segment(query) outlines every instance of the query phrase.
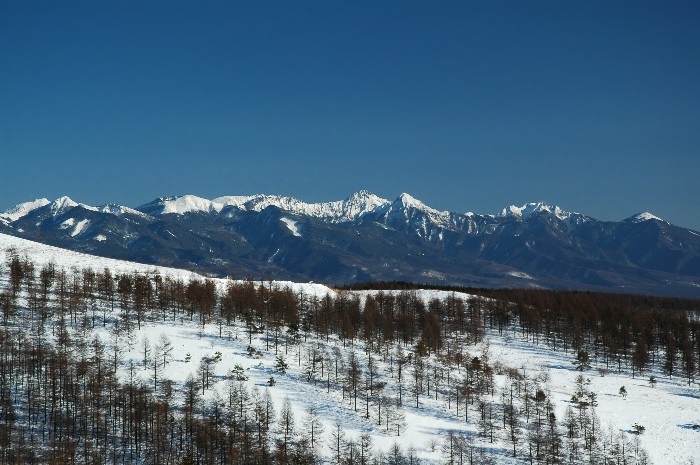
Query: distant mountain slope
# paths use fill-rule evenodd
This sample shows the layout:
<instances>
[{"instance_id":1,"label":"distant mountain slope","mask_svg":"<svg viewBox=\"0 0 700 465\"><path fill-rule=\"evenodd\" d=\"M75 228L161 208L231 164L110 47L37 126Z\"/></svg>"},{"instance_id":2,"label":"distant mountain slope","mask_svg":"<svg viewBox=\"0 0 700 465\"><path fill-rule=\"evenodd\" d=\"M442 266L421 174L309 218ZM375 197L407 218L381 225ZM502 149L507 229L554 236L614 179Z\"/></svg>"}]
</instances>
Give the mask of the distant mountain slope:
<instances>
[{"instance_id":1,"label":"distant mountain slope","mask_svg":"<svg viewBox=\"0 0 700 465\"><path fill-rule=\"evenodd\" d=\"M640 213L620 222L608 222L541 203L510 206L497 215L464 214L435 210L406 193L391 201L362 190L339 202L307 203L294 198L268 195L230 196L210 200L190 195L159 198L136 209L111 204L97 208L63 197L52 202L44 198L26 202L0 214L0 232L92 254L147 263L185 268L210 275L302 280L339 283L369 280L391 280L498 287L539 287L619 291L700 297L700 233L672 225L649 213Z\"/></svg>"}]
</instances>

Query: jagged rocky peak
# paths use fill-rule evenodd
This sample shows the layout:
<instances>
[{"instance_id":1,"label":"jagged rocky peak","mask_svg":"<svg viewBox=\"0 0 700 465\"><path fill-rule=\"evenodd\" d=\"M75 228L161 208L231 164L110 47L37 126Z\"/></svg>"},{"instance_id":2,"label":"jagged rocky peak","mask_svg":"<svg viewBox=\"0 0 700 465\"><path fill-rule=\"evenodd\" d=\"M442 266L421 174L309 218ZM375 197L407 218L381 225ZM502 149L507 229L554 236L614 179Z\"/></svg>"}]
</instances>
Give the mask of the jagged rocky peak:
<instances>
[{"instance_id":1,"label":"jagged rocky peak","mask_svg":"<svg viewBox=\"0 0 700 465\"><path fill-rule=\"evenodd\" d=\"M53 215L56 215L70 208L78 206L78 203L74 202L70 197L66 196L62 196L51 203L50 207Z\"/></svg>"},{"instance_id":2,"label":"jagged rocky peak","mask_svg":"<svg viewBox=\"0 0 700 465\"><path fill-rule=\"evenodd\" d=\"M537 213L546 212L562 220L568 220L573 214L564 210L557 206L552 206L542 202L531 202L533 203L528 203L520 207L514 205L504 208L499 216L504 217L515 217L521 219L526 219L532 215Z\"/></svg>"},{"instance_id":3,"label":"jagged rocky peak","mask_svg":"<svg viewBox=\"0 0 700 465\"><path fill-rule=\"evenodd\" d=\"M361 190L355 193L354 193L341 202L341 216L349 220L358 218L368 213L377 211L377 210L385 207L391 203L389 201L374 194L366 190Z\"/></svg>"},{"instance_id":4,"label":"jagged rocky peak","mask_svg":"<svg viewBox=\"0 0 700 465\"><path fill-rule=\"evenodd\" d=\"M366 205L371 204L386 204L389 200L384 199L369 191L364 189L356 192L348 196L344 201L345 203L360 204Z\"/></svg>"},{"instance_id":5,"label":"jagged rocky peak","mask_svg":"<svg viewBox=\"0 0 700 465\"><path fill-rule=\"evenodd\" d=\"M394 201L394 205L400 206L407 209L411 208L419 210L435 215L441 216L450 214L446 211L441 211L431 207L407 193L403 193Z\"/></svg>"},{"instance_id":6,"label":"jagged rocky peak","mask_svg":"<svg viewBox=\"0 0 700 465\"><path fill-rule=\"evenodd\" d=\"M390 218L396 215L400 215L408 220L409 217L416 218L415 213L417 211L425 218L436 226L444 228L448 228L452 226L452 214L447 211L440 211L429 206L407 193L402 193L391 205L389 213Z\"/></svg>"},{"instance_id":7,"label":"jagged rocky peak","mask_svg":"<svg viewBox=\"0 0 700 465\"><path fill-rule=\"evenodd\" d=\"M94 211L99 211L96 207L81 203L77 203L67 196L62 196L49 204L50 210L52 216L56 216L60 215L68 210L72 208L79 207L89 210Z\"/></svg>"},{"instance_id":8,"label":"jagged rocky peak","mask_svg":"<svg viewBox=\"0 0 700 465\"><path fill-rule=\"evenodd\" d=\"M428 208L424 203L407 193L403 193L397 198L396 202L401 204L405 207L415 208L417 209L424 210Z\"/></svg>"},{"instance_id":9,"label":"jagged rocky peak","mask_svg":"<svg viewBox=\"0 0 700 465\"><path fill-rule=\"evenodd\" d=\"M290 213L320 218L335 222L352 221L369 212L374 211L389 204L389 200L383 199L368 191L362 190L351 195L344 200L319 203L308 203L293 197L272 195L258 194L246 196L223 196L210 200L191 195L172 197L164 197L137 208L142 212L154 215L167 214L183 214L195 212L218 214L226 207L234 208L245 211L254 211L259 212L271 206L275 207Z\"/></svg>"},{"instance_id":10,"label":"jagged rocky peak","mask_svg":"<svg viewBox=\"0 0 700 465\"><path fill-rule=\"evenodd\" d=\"M390 203L388 200L381 198L366 190L362 190L352 194L343 200L317 203L306 203L290 197L280 197L267 200L272 204L286 211L297 214L320 218L333 222L340 222L353 221L368 213L373 212L384 207Z\"/></svg>"}]
</instances>

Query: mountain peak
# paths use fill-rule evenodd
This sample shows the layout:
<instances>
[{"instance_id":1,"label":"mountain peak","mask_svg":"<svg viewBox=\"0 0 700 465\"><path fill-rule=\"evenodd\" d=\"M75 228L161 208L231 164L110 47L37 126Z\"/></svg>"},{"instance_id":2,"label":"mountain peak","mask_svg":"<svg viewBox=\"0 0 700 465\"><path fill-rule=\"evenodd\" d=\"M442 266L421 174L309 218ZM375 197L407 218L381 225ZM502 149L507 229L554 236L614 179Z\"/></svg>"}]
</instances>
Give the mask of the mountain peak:
<instances>
[{"instance_id":1,"label":"mountain peak","mask_svg":"<svg viewBox=\"0 0 700 465\"><path fill-rule=\"evenodd\" d=\"M50 209L52 216L57 216L70 209L78 206L85 209L93 211L100 211L96 207L81 203L77 203L67 196L63 196L50 203Z\"/></svg>"},{"instance_id":2,"label":"mountain peak","mask_svg":"<svg viewBox=\"0 0 700 465\"><path fill-rule=\"evenodd\" d=\"M402 193L391 205L389 213L393 216L398 215L406 220L414 216L416 211L421 212L427 219L438 227L447 228L451 227L452 221L452 216L450 212L446 211L440 211L429 206L407 193Z\"/></svg>"},{"instance_id":3,"label":"mountain peak","mask_svg":"<svg viewBox=\"0 0 700 465\"><path fill-rule=\"evenodd\" d=\"M43 207L51 203L47 198L34 199L36 200L21 203L1 213L0 214L0 218L13 222L25 216L35 209Z\"/></svg>"},{"instance_id":4,"label":"mountain peak","mask_svg":"<svg viewBox=\"0 0 700 465\"><path fill-rule=\"evenodd\" d=\"M535 213L546 212L553 215L562 220L565 220L570 218L572 214L564 210L557 206L552 206L542 202L531 202L519 207L512 205L503 209L499 216L504 217L510 216L522 219L526 219Z\"/></svg>"},{"instance_id":5,"label":"mountain peak","mask_svg":"<svg viewBox=\"0 0 700 465\"><path fill-rule=\"evenodd\" d=\"M216 274L234 274L238 276L299 276L308 279L347 282L354 280L423 280L484 286L509 286L527 276L534 277L538 286L656 292L700 296L700 233L667 226L650 213L640 213L623 222L598 220L542 202L509 206L499 215L465 214L435 210L406 192L388 200L362 189L341 200L313 203L277 195L259 195L208 199L190 195L161 198L139 208L145 217L119 205L107 204L94 209L64 197L55 200L37 199L0 214L0 231L43 241L109 256L131 257L151 263L177 264ZM14 224L7 218L19 218Z\"/></svg>"},{"instance_id":6,"label":"mountain peak","mask_svg":"<svg viewBox=\"0 0 700 465\"><path fill-rule=\"evenodd\" d=\"M370 191L362 189L352 194L345 198L344 202L351 202L371 200L378 199L382 199Z\"/></svg>"},{"instance_id":7,"label":"mountain peak","mask_svg":"<svg viewBox=\"0 0 700 465\"><path fill-rule=\"evenodd\" d=\"M50 207L51 215L56 216L71 208L78 206L78 203L74 202L70 197L66 196L62 196L50 203Z\"/></svg>"},{"instance_id":8,"label":"mountain peak","mask_svg":"<svg viewBox=\"0 0 700 465\"><path fill-rule=\"evenodd\" d=\"M367 213L389 204L389 202L366 190L361 190L349 196L344 200L319 203L307 203L294 197L262 194L243 196L223 196L210 200L191 195L172 197L164 197L138 208L142 212L153 215L170 213L183 214L194 212L201 212L213 214L220 214L225 207L230 207L245 211L261 211L268 207L273 206L290 213L298 214L327 219L334 222L352 221Z\"/></svg>"},{"instance_id":9,"label":"mountain peak","mask_svg":"<svg viewBox=\"0 0 700 465\"><path fill-rule=\"evenodd\" d=\"M207 213L221 211L222 205L194 195L187 194L180 196L174 196L162 197L140 207L137 209L148 214L182 214L194 212L202 212Z\"/></svg>"},{"instance_id":10,"label":"mountain peak","mask_svg":"<svg viewBox=\"0 0 700 465\"><path fill-rule=\"evenodd\" d=\"M387 206L390 202L366 190L360 190L337 204L340 211L340 219L353 221L362 216ZM329 205L335 204L332 201Z\"/></svg>"},{"instance_id":11,"label":"mountain peak","mask_svg":"<svg viewBox=\"0 0 700 465\"><path fill-rule=\"evenodd\" d=\"M396 199L395 203L401 204L404 208L414 208L419 210L439 213L443 213L429 206L407 193L403 193Z\"/></svg>"},{"instance_id":12,"label":"mountain peak","mask_svg":"<svg viewBox=\"0 0 700 465\"><path fill-rule=\"evenodd\" d=\"M664 220L648 212L642 212L644 213L639 213L630 217L625 220L626 221L634 223L638 223L651 220L655 220L665 222Z\"/></svg>"}]
</instances>

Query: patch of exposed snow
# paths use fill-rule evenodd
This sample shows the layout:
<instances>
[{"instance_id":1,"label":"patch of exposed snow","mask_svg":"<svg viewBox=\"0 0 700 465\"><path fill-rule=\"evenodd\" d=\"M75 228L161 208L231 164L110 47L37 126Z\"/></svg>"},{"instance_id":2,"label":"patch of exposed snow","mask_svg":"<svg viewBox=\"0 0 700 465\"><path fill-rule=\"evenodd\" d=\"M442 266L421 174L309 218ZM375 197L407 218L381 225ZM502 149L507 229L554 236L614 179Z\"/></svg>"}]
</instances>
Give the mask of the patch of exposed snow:
<instances>
[{"instance_id":1,"label":"patch of exposed snow","mask_svg":"<svg viewBox=\"0 0 700 465\"><path fill-rule=\"evenodd\" d=\"M101 234L95 237L94 240L101 242L106 241L107 239L107 237Z\"/></svg>"},{"instance_id":2,"label":"patch of exposed snow","mask_svg":"<svg viewBox=\"0 0 700 465\"><path fill-rule=\"evenodd\" d=\"M293 220L289 218L284 217L280 220L284 223L294 236L301 237L301 233L299 231L297 224Z\"/></svg>"},{"instance_id":3,"label":"patch of exposed snow","mask_svg":"<svg viewBox=\"0 0 700 465\"><path fill-rule=\"evenodd\" d=\"M90 223L90 221L86 219L82 220L76 224L74 229L71 233L71 237L74 237L78 235L85 230Z\"/></svg>"},{"instance_id":4,"label":"patch of exposed snow","mask_svg":"<svg viewBox=\"0 0 700 465\"><path fill-rule=\"evenodd\" d=\"M51 202L45 198L41 198L32 201L21 203L1 213L0 214L0 219L5 219L11 222L17 221L19 219L25 216L35 209L40 208L49 204Z\"/></svg>"},{"instance_id":5,"label":"patch of exposed snow","mask_svg":"<svg viewBox=\"0 0 700 465\"><path fill-rule=\"evenodd\" d=\"M263 195L253 195L249 196L224 196L213 199L212 202L219 204L223 206L231 206L242 209L247 209L246 204L252 200L261 197L266 197Z\"/></svg>"},{"instance_id":6,"label":"patch of exposed snow","mask_svg":"<svg viewBox=\"0 0 700 465\"><path fill-rule=\"evenodd\" d=\"M75 225L75 219L73 218L69 218L61 223L60 228L61 229L67 229L72 226Z\"/></svg>"},{"instance_id":7,"label":"patch of exposed snow","mask_svg":"<svg viewBox=\"0 0 700 465\"><path fill-rule=\"evenodd\" d=\"M444 273L434 270L427 270L422 272L421 273L421 277L422 276L435 279L444 280L446 279Z\"/></svg>"},{"instance_id":8,"label":"patch of exposed snow","mask_svg":"<svg viewBox=\"0 0 700 465\"><path fill-rule=\"evenodd\" d=\"M511 271L507 273L510 277L511 276L523 279L533 280L534 278L526 273L518 271Z\"/></svg>"},{"instance_id":9,"label":"patch of exposed snow","mask_svg":"<svg viewBox=\"0 0 700 465\"><path fill-rule=\"evenodd\" d=\"M111 214L117 216L121 216L127 214L136 215L142 217L149 217L149 216L137 210L127 207L115 204L107 204L97 209L101 212Z\"/></svg>"},{"instance_id":10,"label":"patch of exposed snow","mask_svg":"<svg viewBox=\"0 0 700 465\"><path fill-rule=\"evenodd\" d=\"M267 260L269 262L267 263L272 263L274 259L279 253L281 249L278 248L272 256Z\"/></svg>"}]
</instances>

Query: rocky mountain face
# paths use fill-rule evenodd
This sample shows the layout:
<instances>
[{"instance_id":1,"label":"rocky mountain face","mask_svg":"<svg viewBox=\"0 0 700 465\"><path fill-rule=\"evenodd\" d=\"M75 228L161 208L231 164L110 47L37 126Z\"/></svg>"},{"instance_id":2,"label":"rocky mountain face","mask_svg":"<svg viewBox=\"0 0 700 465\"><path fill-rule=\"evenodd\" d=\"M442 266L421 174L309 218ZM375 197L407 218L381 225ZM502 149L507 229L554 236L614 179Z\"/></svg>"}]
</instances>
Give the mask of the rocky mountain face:
<instances>
[{"instance_id":1,"label":"rocky mountain face","mask_svg":"<svg viewBox=\"0 0 700 465\"><path fill-rule=\"evenodd\" d=\"M700 233L665 222L649 213L638 214L621 222L607 222L540 203L506 207L499 215L462 214L435 210L405 193L392 202L363 190L341 201L310 204L294 198L264 195L222 197L212 200L191 196L160 198L135 209L112 204L98 207L77 203L65 196L52 202L44 198L24 203L0 214L0 232L92 254L147 263L185 268L219 276L341 283L371 280L398 280L439 284L498 287L537 287L645 293L700 297Z\"/></svg>"}]
</instances>

